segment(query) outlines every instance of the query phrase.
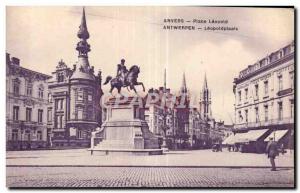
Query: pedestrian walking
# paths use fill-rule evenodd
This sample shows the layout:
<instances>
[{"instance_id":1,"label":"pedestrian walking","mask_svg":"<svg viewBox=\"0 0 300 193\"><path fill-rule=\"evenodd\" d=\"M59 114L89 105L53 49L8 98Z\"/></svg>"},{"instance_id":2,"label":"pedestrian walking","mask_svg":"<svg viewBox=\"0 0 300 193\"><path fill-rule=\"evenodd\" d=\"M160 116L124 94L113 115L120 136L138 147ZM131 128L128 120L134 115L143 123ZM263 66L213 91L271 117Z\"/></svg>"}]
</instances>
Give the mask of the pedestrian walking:
<instances>
[{"instance_id":1,"label":"pedestrian walking","mask_svg":"<svg viewBox=\"0 0 300 193\"><path fill-rule=\"evenodd\" d=\"M275 139L271 137L268 139L270 139L267 145L266 150L267 155L268 153L268 159L269 157L272 168L271 171L276 171L275 159L278 154L278 149L277 142L273 140Z\"/></svg>"}]
</instances>

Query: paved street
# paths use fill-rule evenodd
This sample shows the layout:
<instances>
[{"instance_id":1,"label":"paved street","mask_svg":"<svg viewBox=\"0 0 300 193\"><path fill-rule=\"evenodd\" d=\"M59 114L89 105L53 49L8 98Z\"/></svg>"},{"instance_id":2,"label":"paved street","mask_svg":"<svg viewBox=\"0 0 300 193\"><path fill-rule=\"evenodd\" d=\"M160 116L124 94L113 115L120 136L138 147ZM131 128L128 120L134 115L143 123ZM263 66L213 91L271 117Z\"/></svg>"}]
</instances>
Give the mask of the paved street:
<instances>
[{"instance_id":1,"label":"paved street","mask_svg":"<svg viewBox=\"0 0 300 193\"><path fill-rule=\"evenodd\" d=\"M6 162L7 164L7 186L12 187L245 187L293 187L294 179L294 172L293 163L294 159L293 152L289 152L276 158L276 163L280 170L271 173L269 159L263 154L257 154L234 152L213 152L209 150L179 151L171 151L164 155L143 156L109 155L103 155L97 152L92 156L86 149L75 149L77 150L31 151L21 151L7 152Z\"/></svg>"},{"instance_id":2,"label":"paved street","mask_svg":"<svg viewBox=\"0 0 300 193\"><path fill-rule=\"evenodd\" d=\"M118 155L110 155L106 156L99 152L95 152L93 156L91 156L87 149L77 149L75 150L59 150L25 151L15 151L7 152L6 161L7 165L24 166L37 166L35 165L44 166L59 166L63 165L68 166L129 166L196 166L202 167L207 166L229 167L227 166L248 167L270 167L270 163L265 154L244 153L223 151L224 152L213 152L209 150L175 151L171 151L164 155L142 156ZM294 167L294 158L293 153L287 152L287 153L276 158L276 165L283 167Z\"/></svg>"},{"instance_id":3,"label":"paved street","mask_svg":"<svg viewBox=\"0 0 300 193\"><path fill-rule=\"evenodd\" d=\"M221 168L191 168L141 167L20 167L7 167L7 186L12 187L293 187L294 180L293 175L294 169L281 169L272 173L269 169L259 168L243 168L239 169Z\"/></svg>"}]
</instances>

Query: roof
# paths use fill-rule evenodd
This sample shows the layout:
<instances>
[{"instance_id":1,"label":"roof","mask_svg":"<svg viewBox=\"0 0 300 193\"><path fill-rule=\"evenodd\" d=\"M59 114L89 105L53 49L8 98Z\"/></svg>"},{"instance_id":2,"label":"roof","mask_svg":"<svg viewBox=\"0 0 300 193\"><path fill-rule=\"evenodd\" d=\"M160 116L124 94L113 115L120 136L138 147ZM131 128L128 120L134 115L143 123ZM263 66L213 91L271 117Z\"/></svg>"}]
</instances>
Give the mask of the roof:
<instances>
[{"instance_id":1,"label":"roof","mask_svg":"<svg viewBox=\"0 0 300 193\"><path fill-rule=\"evenodd\" d=\"M42 77L45 79L49 79L53 76L50 76L46 74L42 73L32 70L25 68L24 67L12 64L9 64L8 67L11 68L17 68L21 70L19 71L23 71L30 74L34 74Z\"/></svg>"},{"instance_id":2,"label":"roof","mask_svg":"<svg viewBox=\"0 0 300 193\"><path fill-rule=\"evenodd\" d=\"M79 69L76 69L74 73L73 74L70 79L72 80L75 79L81 79L90 80L94 81L95 79L95 78L92 74L80 71Z\"/></svg>"}]
</instances>

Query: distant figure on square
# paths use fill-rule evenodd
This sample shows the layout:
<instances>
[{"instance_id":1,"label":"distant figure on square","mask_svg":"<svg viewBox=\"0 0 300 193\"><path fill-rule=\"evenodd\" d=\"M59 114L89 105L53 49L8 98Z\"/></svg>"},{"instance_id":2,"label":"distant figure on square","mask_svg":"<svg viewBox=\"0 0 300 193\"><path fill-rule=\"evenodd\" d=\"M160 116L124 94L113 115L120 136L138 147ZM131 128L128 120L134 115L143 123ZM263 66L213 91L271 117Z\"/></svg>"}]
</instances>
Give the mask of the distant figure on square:
<instances>
[{"instance_id":1,"label":"distant figure on square","mask_svg":"<svg viewBox=\"0 0 300 193\"><path fill-rule=\"evenodd\" d=\"M266 150L267 155L268 153L268 157L270 160L270 162L272 167L271 171L276 171L275 159L278 154L278 146L276 141L273 140L275 139L271 137L269 138L270 140L267 145Z\"/></svg>"}]
</instances>

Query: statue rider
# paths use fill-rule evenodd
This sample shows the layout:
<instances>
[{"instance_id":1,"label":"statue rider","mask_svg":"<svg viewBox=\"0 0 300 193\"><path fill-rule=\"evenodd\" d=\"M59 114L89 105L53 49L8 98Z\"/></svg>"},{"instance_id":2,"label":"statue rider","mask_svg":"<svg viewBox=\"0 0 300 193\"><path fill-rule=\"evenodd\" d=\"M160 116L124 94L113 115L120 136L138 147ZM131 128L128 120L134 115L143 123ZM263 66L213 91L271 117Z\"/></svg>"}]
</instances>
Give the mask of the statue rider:
<instances>
[{"instance_id":1,"label":"statue rider","mask_svg":"<svg viewBox=\"0 0 300 193\"><path fill-rule=\"evenodd\" d=\"M117 71L117 75L118 79L122 82L123 86L125 84L126 76L128 72L128 71L125 65L125 59L122 59L120 64L116 65L118 66Z\"/></svg>"}]
</instances>

